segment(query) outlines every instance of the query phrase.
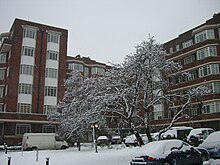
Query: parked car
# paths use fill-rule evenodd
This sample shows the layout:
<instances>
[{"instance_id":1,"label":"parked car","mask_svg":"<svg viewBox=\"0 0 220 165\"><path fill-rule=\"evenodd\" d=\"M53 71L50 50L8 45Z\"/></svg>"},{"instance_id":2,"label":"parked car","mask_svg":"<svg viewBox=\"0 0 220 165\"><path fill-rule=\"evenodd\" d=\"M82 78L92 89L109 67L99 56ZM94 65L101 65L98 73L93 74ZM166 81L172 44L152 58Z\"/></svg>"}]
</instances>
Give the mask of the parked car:
<instances>
[{"instance_id":1,"label":"parked car","mask_svg":"<svg viewBox=\"0 0 220 165\"><path fill-rule=\"evenodd\" d=\"M161 134L161 139L178 139L183 140L185 141L190 131L194 129L192 127L180 126L178 127L172 127L168 130L165 132Z\"/></svg>"},{"instance_id":2,"label":"parked car","mask_svg":"<svg viewBox=\"0 0 220 165\"><path fill-rule=\"evenodd\" d=\"M138 146L139 144L137 139L135 135L134 134L130 134L132 135L127 136L124 138L124 142L127 147L130 146ZM142 139L142 140L144 144L148 143L148 139L146 134L139 134Z\"/></svg>"},{"instance_id":3,"label":"parked car","mask_svg":"<svg viewBox=\"0 0 220 165\"><path fill-rule=\"evenodd\" d=\"M197 146L203 142L203 140L205 140L210 134L214 132L215 131L211 128L199 128L191 130L188 136L187 137L187 142L192 145L195 146Z\"/></svg>"},{"instance_id":4,"label":"parked car","mask_svg":"<svg viewBox=\"0 0 220 165\"><path fill-rule=\"evenodd\" d=\"M185 142L181 140L175 139L170 139L168 140L154 141L149 143L142 147L141 147L137 153L137 157L133 158L131 162L130 161L130 165L141 165L139 164L146 165L175 165L173 164L183 165L202 164L202 161L210 159L208 153L205 149L199 148L198 149L191 146Z\"/></svg>"},{"instance_id":5,"label":"parked car","mask_svg":"<svg viewBox=\"0 0 220 165\"><path fill-rule=\"evenodd\" d=\"M109 145L109 138L106 136L99 136L97 139L97 144L100 146Z\"/></svg>"},{"instance_id":6,"label":"parked car","mask_svg":"<svg viewBox=\"0 0 220 165\"><path fill-rule=\"evenodd\" d=\"M159 139L159 132L154 132L156 133L151 133L152 140L154 141L158 141Z\"/></svg>"},{"instance_id":7,"label":"parked car","mask_svg":"<svg viewBox=\"0 0 220 165\"><path fill-rule=\"evenodd\" d=\"M210 157L213 158L220 158L220 131L216 131L218 132L215 132L209 135L199 146L200 147L207 149L210 154Z\"/></svg>"},{"instance_id":8,"label":"parked car","mask_svg":"<svg viewBox=\"0 0 220 165\"><path fill-rule=\"evenodd\" d=\"M129 135L124 138L124 143L127 147L132 146L138 146L138 142L135 135L133 134L131 135Z\"/></svg>"},{"instance_id":9,"label":"parked car","mask_svg":"<svg viewBox=\"0 0 220 165\"><path fill-rule=\"evenodd\" d=\"M122 142L122 138L118 135L114 135L116 136L112 136L111 141L112 144L121 144Z\"/></svg>"}]
</instances>

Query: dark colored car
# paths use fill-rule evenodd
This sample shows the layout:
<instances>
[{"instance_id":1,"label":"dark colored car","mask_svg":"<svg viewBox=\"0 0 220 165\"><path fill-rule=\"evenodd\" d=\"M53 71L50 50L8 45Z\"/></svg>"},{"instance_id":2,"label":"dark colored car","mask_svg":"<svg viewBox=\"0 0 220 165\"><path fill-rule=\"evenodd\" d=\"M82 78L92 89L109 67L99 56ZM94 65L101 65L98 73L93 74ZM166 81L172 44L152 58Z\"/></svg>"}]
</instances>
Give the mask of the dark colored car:
<instances>
[{"instance_id":1,"label":"dark colored car","mask_svg":"<svg viewBox=\"0 0 220 165\"><path fill-rule=\"evenodd\" d=\"M199 146L200 147L207 149L210 154L210 157L215 159L218 158L219 160L220 156L220 131L217 131L213 133L208 136Z\"/></svg>"},{"instance_id":2,"label":"dark colored car","mask_svg":"<svg viewBox=\"0 0 220 165\"><path fill-rule=\"evenodd\" d=\"M97 144L100 146L105 146L109 145L109 138L106 136L99 136L97 139Z\"/></svg>"},{"instance_id":3,"label":"dark colored car","mask_svg":"<svg viewBox=\"0 0 220 165\"><path fill-rule=\"evenodd\" d=\"M168 140L164 140L151 142L140 148L138 152L138 156L132 159L132 160L129 165L177 165L175 164L182 165L197 165L202 164L202 162L208 159L209 159L209 157L208 153L205 149L199 148L198 149L193 147L186 143L181 140L175 139L172 139Z\"/></svg>"}]
</instances>

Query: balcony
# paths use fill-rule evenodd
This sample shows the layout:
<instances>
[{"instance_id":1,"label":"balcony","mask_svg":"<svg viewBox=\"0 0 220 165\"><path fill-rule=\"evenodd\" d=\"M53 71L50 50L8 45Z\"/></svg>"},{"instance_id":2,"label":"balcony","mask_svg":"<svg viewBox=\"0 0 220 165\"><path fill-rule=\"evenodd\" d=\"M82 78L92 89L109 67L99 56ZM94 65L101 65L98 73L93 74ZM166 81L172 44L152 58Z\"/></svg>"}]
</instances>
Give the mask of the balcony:
<instances>
[{"instance_id":1,"label":"balcony","mask_svg":"<svg viewBox=\"0 0 220 165\"><path fill-rule=\"evenodd\" d=\"M2 33L0 36L0 53L6 53L10 51L12 45L12 41L13 40L9 39L9 35L11 34L7 33Z\"/></svg>"}]
</instances>

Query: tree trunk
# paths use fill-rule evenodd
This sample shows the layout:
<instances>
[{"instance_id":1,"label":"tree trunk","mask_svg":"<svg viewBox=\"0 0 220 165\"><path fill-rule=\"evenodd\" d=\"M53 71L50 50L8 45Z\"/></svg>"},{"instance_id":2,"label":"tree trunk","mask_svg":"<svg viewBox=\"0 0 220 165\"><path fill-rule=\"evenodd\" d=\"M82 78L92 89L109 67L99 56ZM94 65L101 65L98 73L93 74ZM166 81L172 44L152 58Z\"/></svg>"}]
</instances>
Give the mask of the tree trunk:
<instances>
[{"instance_id":1,"label":"tree trunk","mask_svg":"<svg viewBox=\"0 0 220 165\"><path fill-rule=\"evenodd\" d=\"M140 147L145 144L143 142L143 141L140 135L139 136L139 132L135 130L134 133L138 142Z\"/></svg>"},{"instance_id":2,"label":"tree trunk","mask_svg":"<svg viewBox=\"0 0 220 165\"><path fill-rule=\"evenodd\" d=\"M150 142L152 142L152 138L150 134L150 129L148 125L145 127L146 136L147 135L149 143Z\"/></svg>"}]
</instances>

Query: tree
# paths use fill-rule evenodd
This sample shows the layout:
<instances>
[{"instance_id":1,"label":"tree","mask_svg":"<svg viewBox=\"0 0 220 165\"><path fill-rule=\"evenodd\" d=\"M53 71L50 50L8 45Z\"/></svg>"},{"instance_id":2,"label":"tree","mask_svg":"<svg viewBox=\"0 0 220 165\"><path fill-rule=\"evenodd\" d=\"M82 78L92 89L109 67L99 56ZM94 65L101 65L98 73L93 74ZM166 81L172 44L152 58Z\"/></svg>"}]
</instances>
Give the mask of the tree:
<instances>
[{"instance_id":1,"label":"tree","mask_svg":"<svg viewBox=\"0 0 220 165\"><path fill-rule=\"evenodd\" d=\"M68 137L74 137L78 138L90 129L91 129L91 124L98 122L104 124L105 122L103 117L103 113L104 113L100 107L96 102L99 97L101 89L99 87L99 79L94 77L95 78L87 78L89 79L84 78L80 72L74 71L73 70L72 74L65 82L66 91L62 100L58 105L58 112L52 112L48 114L48 119L57 121L60 123L59 128L59 133Z\"/></svg>"},{"instance_id":2,"label":"tree","mask_svg":"<svg viewBox=\"0 0 220 165\"><path fill-rule=\"evenodd\" d=\"M182 117L185 116L184 111L189 104L191 104L193 98L204 93L201 87L191 91L186 94L171 93L169 87L169 80L171 76L178 76L187 77L189 74L181 72L181 66L177 63L166 59L167 55L161 44L156 43L153 37L149 37L148 41L145 41L136 47L136 52L127 56L122 64L114 65L101 76L94 76L90 78L84 78L80 73L75 71L65 82L66 91L62 102L60 102L58 107L60 111L50 114L49 119L60 121L60 126L62 133L69 136L80 135L87 131L92 123L98 122L100 127L106 127L105 119L106 115L119 116L121 124L132 129L140 143L143 144L138 132L138 127L144 127L149 140L151 141L149 123L152 118L156 106L165 104L165 103L173 108L177 105L170 97L182 98L184 104L181 109L177 112L172 121L170 127L176 121Z\"/></svg>"},{"instance_id":3,"label":"tree","mask_svg":"<svg viewBox=\"0 0 220 165\"><path fill-rule=\"evenodd\" d=\"M185 111L192 103L193 101L197 100L200 102L202 102L202 96L210 93L210 91L207 86L203 85L202 85L192 88L189 89L183 94L174 93L169 95L169 99L170 97L174 98L171 100L169 100L170 106L171 109L175 109L176 111L176 112L173 117L170 123L166 128L162 129L159 133L159 139L161 139L161 134L165 132L171 128L175 122L183 118L190 118L190 117ZM176 101L171 101L174 100L181 100L181 102L180 103L176 103ZM181 104L180 108L178 109L177 110L178 104Z\"/></svg>"}]
</instances>

